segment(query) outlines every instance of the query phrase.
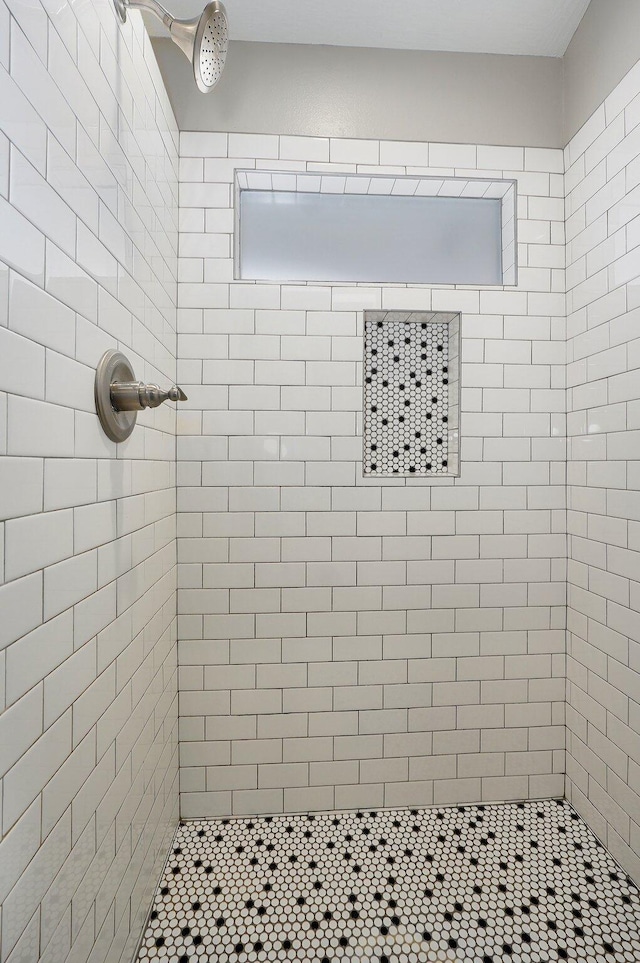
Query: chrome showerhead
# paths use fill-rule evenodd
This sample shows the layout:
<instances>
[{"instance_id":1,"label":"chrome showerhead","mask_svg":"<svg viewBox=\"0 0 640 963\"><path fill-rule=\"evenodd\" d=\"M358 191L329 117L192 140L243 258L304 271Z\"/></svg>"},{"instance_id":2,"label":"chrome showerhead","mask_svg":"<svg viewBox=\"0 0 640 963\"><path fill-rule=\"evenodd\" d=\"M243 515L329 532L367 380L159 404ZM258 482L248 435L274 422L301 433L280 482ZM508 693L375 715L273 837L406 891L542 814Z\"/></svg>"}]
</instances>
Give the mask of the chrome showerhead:
<instances>
[{"instance_id":1,"label":"chrome showerhead","mask_svg":"<svg viewBox=\"0 0 640 963\"><path fill-rule=\"evenodd\" d=\"M181 48L193 65L194 78L200 91L205 93L210 91L220 78L224 66L228 43L228 24L224 5L218 0L208 3L200 16L188 21L173 20L169 28L172 39Z\"/></svg>"},{"instance_id":2,"label":"chrome showerhead","mask_svg":"<svg viewBox=\"0 0 640 963\"><path fill-rule=\"evenodd\" d=\"M218 0L207 3L201 15L189 20L179 20L174 18L155 0L113 0L121 20L125 21L127 9L138 9L152 13L162 21L169 31L172 39L185 54L192 64L196 83L199 90L205 93L211 91L220 78L225 62L228 44L228 23L224 4Z\"/></svg>"}]
</instances>

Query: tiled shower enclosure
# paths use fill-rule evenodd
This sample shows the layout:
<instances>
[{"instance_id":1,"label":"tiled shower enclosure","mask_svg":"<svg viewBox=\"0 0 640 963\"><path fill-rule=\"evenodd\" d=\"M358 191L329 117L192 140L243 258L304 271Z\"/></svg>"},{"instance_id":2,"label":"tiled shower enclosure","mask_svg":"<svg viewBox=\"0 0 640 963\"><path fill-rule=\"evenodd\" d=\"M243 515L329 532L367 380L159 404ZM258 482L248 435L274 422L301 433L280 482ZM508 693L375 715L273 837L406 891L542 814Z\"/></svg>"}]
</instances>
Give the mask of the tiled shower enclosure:
<instances>
[{"instance_id":1,"label":"tiled shower enclosure","mask_svg":"<svg viewBox=\"0 0 640 963\"><path fill-rule=\"evenodd\" d=\"M179 130L139 14L120 24L110 1L0 0L0 963L132 963L157 881L163 875L140 952L142 960L254 962L360 957L391 963L430 963L434 960L630 963L640 960L638 889L640 871L640 64L633 68L563 149ZM248 281L234 274L234 192L239 170L251 184L362 179L407 190L422 177L448 197L502 181L509 229L503 236L504 286ZM135 433L118 448L101 432L95 414L95 365L109 348L126 352L139 379L182 385L189 401L141 413Z\"/></svg>"}]
</instances>

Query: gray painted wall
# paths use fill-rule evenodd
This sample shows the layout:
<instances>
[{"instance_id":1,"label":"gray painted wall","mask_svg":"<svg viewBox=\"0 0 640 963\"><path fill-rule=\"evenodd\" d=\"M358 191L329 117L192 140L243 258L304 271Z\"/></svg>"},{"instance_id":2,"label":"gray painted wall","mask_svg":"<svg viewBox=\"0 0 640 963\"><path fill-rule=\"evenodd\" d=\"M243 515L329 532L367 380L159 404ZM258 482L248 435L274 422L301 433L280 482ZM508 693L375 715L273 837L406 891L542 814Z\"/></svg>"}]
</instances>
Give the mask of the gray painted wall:
<instances>
[{"instance_id":1,"label":"gray painted wall","mask_svg":"<svg viewBox=\"0 0 640 963\"><path fill-rule=\"evenodd\" d=\"M640 58L640 3L636 0L592 0L566 52L564 59L565 143L569 141L577 131Z\"/></svg>"},{"instance_id":2,"label":"gray painted wall","mask_svg":"<svg viewBox=\"0 0 640 963\"><path fill-rule=\"evenodd\" d=\"M195 90L189 63L170 40L160 40L153 42L180 128L184 130L209 130L403 140L553 147L563 146L562 101L562 63L560 59L359 48L231 42L225 73L213 94L204 97Z\"/></svg>"},{"instance_id":3,"label":"gray painted wall","mask_svg":"<svg viewBox=\"0 0 640 963\"><path fill-rule=\"evenodd\" d=\"M640 0L592 0L563 59L320 46L232 42L224 76L213 94L205 98L195 90L189 64L170 40L154 40L154 46L181 130L213 130L364 138L563 147L640 57Z\"/></svg>"}]
</instances>

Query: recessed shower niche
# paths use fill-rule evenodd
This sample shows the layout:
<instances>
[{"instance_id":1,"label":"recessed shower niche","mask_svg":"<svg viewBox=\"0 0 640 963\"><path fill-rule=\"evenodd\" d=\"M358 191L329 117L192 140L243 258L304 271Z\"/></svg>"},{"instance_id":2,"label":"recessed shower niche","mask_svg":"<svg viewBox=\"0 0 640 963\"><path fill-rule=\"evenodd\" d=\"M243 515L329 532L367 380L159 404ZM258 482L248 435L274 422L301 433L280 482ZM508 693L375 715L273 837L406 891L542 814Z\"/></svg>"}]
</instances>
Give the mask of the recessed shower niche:
<instances>
[{"instance_id":1,"label":"recessed shower niche","mask_svg":"<svg viewBox=\"0 0 640 963\"><path fill-rule=\"evenodd\" d=\"M457 476L459 472L460 314L446 312L366 311L364 319L363 474L371 477L394 476Z\"/></svg>"}]
</instances>

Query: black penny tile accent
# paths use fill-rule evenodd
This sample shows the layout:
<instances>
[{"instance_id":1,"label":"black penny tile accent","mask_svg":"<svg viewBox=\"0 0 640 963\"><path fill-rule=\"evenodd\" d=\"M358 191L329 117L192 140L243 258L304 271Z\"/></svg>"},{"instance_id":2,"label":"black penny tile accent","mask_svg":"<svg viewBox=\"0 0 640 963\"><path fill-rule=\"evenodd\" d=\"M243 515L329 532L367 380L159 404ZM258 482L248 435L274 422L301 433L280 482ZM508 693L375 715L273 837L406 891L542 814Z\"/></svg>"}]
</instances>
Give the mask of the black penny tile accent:
<instances>
[{"instance_id":1,"label":"black penny tile accent","mask_svg":"<svg viewBox=\"0 0 640 963\"><path fill-rule=\"evenodd\" d=\"M412 476L448 473L448 348L449 326L446 322L403 320L391 315L384 319L365 317L364 408L364 446L363 469L365 475L382 476L389 475Z\"/></svg>"},{"instance_id":2,"label":"black penny tile accent","mask_svg":"<svg viewBox=\"0 0 640 963\"><path fill-rule=\"evenodd\" d=\"M200 821L181 824L161 882L138 960L171 963L252 963L355 960L385 963L431 963L435 961L468 961L474 963L555 963L560 960L624 963L640 962L640 892L564 800L514 804L372 812L355 812Z\"/></svg>"}]
</instances>

